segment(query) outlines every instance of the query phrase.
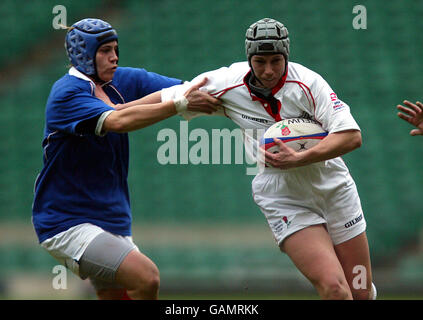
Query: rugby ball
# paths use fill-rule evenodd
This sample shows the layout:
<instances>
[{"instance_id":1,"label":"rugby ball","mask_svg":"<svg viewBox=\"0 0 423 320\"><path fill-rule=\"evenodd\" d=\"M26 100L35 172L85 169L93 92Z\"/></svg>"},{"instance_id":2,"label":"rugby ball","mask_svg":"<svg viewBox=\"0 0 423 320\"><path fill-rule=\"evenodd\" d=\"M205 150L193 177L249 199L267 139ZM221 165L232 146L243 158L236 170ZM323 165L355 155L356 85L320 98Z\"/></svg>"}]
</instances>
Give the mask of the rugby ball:
<instances>
[{"instance_id":1,"label":"rugby ball","mask_svg":"<svg viewBox=\"0 0 423 320\"><path fill-rule=\"evenodd\" d=\"M283 141L288 146L294 149L295 151L300 152L307 150L318 144L321 140L325 138L328 134L317 121L311 119L301 118L293 118L289 119L285 119L274 124L266 130L260 142L260 147L270 152L275 153L279 152L279 147L274 142L273 138L277 138Z\"/></svg>"}]
</instances>

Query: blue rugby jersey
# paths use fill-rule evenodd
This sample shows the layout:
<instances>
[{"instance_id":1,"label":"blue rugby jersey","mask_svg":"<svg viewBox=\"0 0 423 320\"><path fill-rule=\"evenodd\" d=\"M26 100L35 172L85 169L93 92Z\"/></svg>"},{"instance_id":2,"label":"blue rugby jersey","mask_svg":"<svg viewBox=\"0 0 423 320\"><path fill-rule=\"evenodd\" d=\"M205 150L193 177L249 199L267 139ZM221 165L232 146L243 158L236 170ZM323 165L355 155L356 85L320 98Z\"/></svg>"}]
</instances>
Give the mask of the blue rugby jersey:
<instances>
[{"instance_id":1,"label":"blue rugby jersey","mask_svg":"<svg viewBox=\"0 0 423 320\"><path fill-rule=\"evenodd\" d=\"M125 236L131 235L131 214L129 194L127 181L129 157L129 142L127 133L121 134L109 132L103 136L95 135L95 127L100 114L114 109L94 96L94 83L73 67L53 85L46 106L46 119L43 143L43 167L35 182L35 190L32 212L32 221L40 243L49 238L76 225L89 222L113 233ZM129 102L159 90L181 83L180 80L159 75L142 69L118 67L112 81L102 87L114 104Z\"/></svg>"}]
</instances>

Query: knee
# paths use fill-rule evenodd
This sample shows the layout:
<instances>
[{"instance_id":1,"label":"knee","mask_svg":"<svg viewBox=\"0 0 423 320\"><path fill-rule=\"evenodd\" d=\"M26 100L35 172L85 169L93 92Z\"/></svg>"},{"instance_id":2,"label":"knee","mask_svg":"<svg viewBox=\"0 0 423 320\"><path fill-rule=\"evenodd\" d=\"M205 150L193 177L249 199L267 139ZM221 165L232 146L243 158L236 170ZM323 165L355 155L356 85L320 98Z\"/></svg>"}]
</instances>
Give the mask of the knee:
<instances>
[{"instance_id":1,"label":"knee","mask_svg":"<svg viewBox=\"0 0 423 320\"><path fill-rule=\"evenodd\" d=\"M350 289L347 283L341 279L334 277L323 279L316 285L320 288L319 292L322 298L322 299L333 300L346 300L352 298Z\"/></svg>"},{"instance_id":2,"label":"knee","mask_svg":"<svg viewBox=\"0 0 423 320\"><path fill-rule=\"evenodd\" d=\"M155 265L153 269L152 267L148 272L144 272L140 274L138 278L134 281L133 292L138 296L143 296L149 299L153 299L157 298L160 286L160 276L159 271Z\"/></svg>"},{"instance_id":3,"label":"knee","mask_svg":"<svg viewBox=\"0 0 423 320\"><path fill-rule=\"evenodd\" d=\"M325 294L325 298L331 300L344 300L349 299L351 298L351 294L348 287L344 285L339 282L335 282L337 283L332 283L326 286L325 291L324 289Z\"/></svg>"},{"instance_id":4,"label":"knee","mask_svg":"<svg viewBox=\"0 0 423 320\"><path fill-rule=\"evenodd\" d=\"M157 299L160 283L160 275L157 266L147 257L137 251L133 251L124 259L117 272L116 277L116 281L123 287L127 289L128 296L132 299Z\"/></svg>"},{"instance_id":5,"label":"knee","mask_svg":"<svg viewBox=\"0 0 423 320\"><path fill-rule=\"evenodd\" d=\"M158 295L158 293L160 286L160 276L159 271L156 266L154 271L149 274L145 280L145 285L151 293L152 292Z\"/></svg>"}]
</instances>

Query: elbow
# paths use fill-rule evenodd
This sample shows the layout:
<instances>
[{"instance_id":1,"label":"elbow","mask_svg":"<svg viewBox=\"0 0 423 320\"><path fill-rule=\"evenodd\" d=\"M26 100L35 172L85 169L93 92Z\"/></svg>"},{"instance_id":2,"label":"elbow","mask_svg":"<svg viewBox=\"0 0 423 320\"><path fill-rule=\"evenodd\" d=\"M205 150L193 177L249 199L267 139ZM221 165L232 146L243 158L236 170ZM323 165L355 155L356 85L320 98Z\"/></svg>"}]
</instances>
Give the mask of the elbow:
<instances>
[{"instance_id":1,"label":"elbow","mask_svg":"<svg viewBox=\"0 0 423 320\"><path fill-rule=\"evenodd\" d=\"M127 133L128 131L125 126L121 123L118 123L114 124L113 128L110 130L109 131L117 133Z\"/></svg>"},{"instance_id":2,"label":"elbow","mask_svg":"<svg viewBox=\"0 0 423 320\"><path fill-rule=\"evenodd\" d=\"M362 136L360 131L356 131L354 134L352 141L352 143L353 149L357 149L361 147L362 145Z\"/></svg>"},{"instance_id":3,"label":"elbow","mask_svg":"<svg viewBox=\"0 0 423 320\"><path fill-rule=\"evenodd\" d=\"M123 119L119 116L119 112L112 112L105 120L103 124L103 130L109 132L121 133L125 133L127 132L125 123L124 123Z\"/></svg>"}]
</instances>

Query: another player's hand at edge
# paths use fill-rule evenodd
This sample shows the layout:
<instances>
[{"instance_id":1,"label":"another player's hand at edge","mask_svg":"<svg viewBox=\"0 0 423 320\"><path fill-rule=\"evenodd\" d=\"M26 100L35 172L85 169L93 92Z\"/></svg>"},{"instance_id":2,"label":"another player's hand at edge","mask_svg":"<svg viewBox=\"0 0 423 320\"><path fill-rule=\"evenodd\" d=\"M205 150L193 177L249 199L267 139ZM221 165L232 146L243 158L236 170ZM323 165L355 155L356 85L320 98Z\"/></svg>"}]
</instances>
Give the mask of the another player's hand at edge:
<instances>
[{"instance_id":1,"label":"another player's hand at edge","mask_svg":"<svg viewBox=\"0 0 423 320\"><path fill-rule=\"evenodd\" d=\"M406 100L402 101L407 107L401 105L397 105L397 109L402 112L397 113L398 117L404 120L413 125L417 128L410 131L410 135L414 136L419 135L423 135L423 105L421 102L417 102L414 104Z\"/></svg>"}]
</instances>

